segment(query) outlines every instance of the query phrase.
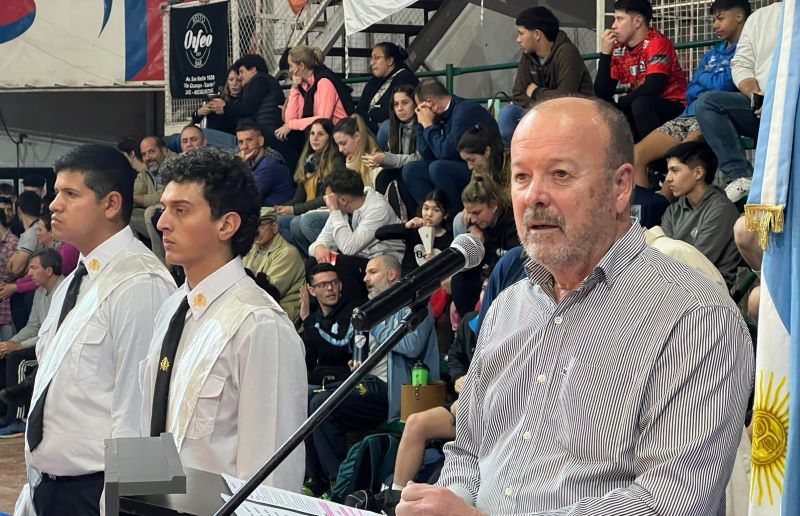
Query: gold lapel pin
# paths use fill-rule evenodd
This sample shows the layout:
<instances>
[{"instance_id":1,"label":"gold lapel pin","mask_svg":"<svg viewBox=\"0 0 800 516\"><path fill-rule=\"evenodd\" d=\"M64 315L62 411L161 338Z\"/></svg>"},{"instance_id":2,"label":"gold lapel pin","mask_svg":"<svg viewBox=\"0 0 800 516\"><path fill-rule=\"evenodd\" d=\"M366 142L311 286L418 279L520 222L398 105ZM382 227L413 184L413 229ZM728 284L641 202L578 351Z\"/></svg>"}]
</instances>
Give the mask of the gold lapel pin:
<instances>
[{"instance_id":1,"label":"gold lapel pin","mask_svg":"<svg viewBox=\"0 0 800 516\"><path fill-rule=\"evenodd\" d=\"M160 363L160 369L165 372L169 370L170 364L170 363L167 357L164 357Z\"/></svg>"}]
</instances>

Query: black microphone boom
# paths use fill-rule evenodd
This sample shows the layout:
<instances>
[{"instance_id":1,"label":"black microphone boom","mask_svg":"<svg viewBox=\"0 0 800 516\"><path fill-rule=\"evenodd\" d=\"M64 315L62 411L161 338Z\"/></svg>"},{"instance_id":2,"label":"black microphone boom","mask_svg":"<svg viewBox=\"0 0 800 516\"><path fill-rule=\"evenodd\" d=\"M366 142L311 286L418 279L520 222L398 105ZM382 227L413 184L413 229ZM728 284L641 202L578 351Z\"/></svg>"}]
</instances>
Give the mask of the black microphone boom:
<instances>
[{"instance_id":1,"label":"black microphone boom","mask_svg":"<svg viewBox=\"0 0 800 516\"><path fill-rule=\"evenodd\" d=\"M480 240L469 234L457 235L450 246L428 262L409 273L387 290L354 310L352 314L352 325L356 331L368 331L401 308L426 298L433 294L443 280L462 270L475 267L483 260L484 250Z\"/></svg>"}]
</instances>

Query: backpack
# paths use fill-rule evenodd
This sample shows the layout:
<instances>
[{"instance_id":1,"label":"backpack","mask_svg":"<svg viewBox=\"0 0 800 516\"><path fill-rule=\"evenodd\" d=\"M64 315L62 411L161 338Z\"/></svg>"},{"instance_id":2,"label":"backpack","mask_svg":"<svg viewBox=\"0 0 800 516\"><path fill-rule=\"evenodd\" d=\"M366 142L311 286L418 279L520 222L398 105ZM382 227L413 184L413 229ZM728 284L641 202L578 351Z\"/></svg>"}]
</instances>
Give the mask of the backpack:
<instances>
[{"instance_id":1,"label":"backpack","mask_svg":"<svg viewBox=\"0 0 800 516\"><path fill-rule=\"evenodd\" d=\"M393 473L399 442L399 436L392 434L379 434L369 435L351 447L345 459L340 466L335 483L331 489L331 498L334 502L343 503L349 494L359 490L365 490L373 493L380 492L382 482Z\"/></svg>"}]
</instances>

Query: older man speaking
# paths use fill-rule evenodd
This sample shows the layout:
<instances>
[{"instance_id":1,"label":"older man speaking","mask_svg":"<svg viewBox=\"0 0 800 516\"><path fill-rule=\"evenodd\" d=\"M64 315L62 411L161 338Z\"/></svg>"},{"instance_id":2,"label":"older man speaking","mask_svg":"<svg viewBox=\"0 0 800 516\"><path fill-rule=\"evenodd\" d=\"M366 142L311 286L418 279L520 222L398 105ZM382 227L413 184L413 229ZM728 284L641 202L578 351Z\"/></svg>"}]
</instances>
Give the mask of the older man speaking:
<instances>
[{"instance_id":1,"label":"older man speaking","mask_svg":"<svg viewBox=\"0 0 800 516\"><path fill-rule=\"evenodd\" d=\"M404 489L397 515L492 514L579 515L616 514L639 515L725 515L725 490L744 422L753 371L752 344L746 327L734 302L705 276L646 246L642 228L630 220L630 204L633 187L633 140L624 118L609 105L597 100L562 98L539 103L522 119L511 143L511 193L518 233L528 255L527 278L506 289L494 302L480 333L478 345L459 402L456 441L445 446L446 460L438 486L411 485Z\"/></svg>"}]
</instances>

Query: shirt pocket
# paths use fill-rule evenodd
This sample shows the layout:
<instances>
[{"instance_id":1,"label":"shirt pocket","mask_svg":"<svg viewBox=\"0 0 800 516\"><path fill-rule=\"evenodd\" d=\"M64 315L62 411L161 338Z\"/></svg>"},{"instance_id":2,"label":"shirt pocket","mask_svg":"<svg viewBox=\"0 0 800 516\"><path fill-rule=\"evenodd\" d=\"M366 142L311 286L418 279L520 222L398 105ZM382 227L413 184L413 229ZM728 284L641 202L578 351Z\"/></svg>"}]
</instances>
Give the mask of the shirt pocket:
<instances>
[{"instance_id":1,"label":"shirt pocket","mask_svg":"<svg viewBox=\"0 0 800 516\"><path fill-rule=\"evenodd\" d=\"M79 382L93 376L97 373L103 347L102 344L109 330L98 324L90 321L86 325L78 334L76 341L79 348L78 364L76 370L76 377Z\"/></svg>"},{"instance_id":2,"label":"shirt pocket","mask_svg":"<svg viewBox=\"0 0 800 516\"><path fill-rule=\"evenodd\" d=\"M205 438L213 432L215 425L217 412L225 382L225 378L214 374L210 374L201 388L195 408L194 415L188 427L186 436L187 438L197 440Z\"/></svg>"},{"instance_id":3,"label":"shirt pocket","mask_svg":"<svg viewBox=\"0 0 800 516\"><path fill-rule=\"evenodd\" d=\"M612 367L583 362L573 357L564 374L557 403L557 422L556 441L570 456L583 463L601 463L618 462L624 448L620 441L622 413L626 410L625 403L629 392L626 388L632 378L621 370Z\"/></svg>"}]
</instances>

